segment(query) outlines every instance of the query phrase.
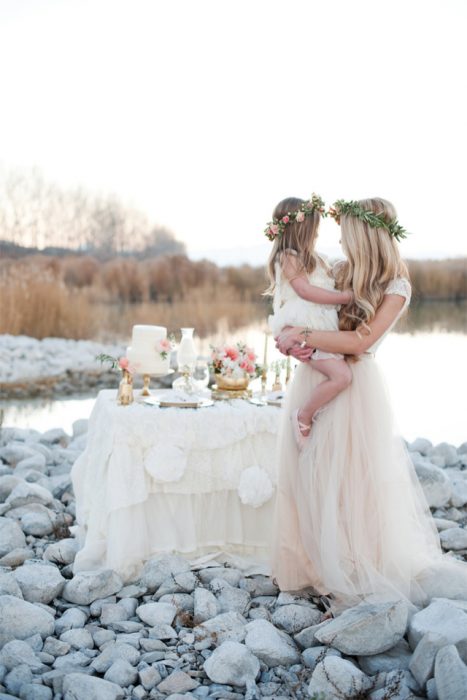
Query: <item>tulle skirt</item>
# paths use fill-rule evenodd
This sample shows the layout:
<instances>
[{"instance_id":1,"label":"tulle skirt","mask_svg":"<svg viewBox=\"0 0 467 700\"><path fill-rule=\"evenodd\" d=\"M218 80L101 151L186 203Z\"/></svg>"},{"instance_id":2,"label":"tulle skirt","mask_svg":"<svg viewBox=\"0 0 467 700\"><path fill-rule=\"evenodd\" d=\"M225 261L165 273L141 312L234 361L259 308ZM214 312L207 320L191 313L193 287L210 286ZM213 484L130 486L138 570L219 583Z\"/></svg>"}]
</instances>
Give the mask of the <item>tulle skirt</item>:
<instances>
[{"instance_id":1,"label":"tulle skirt","mask_svg":"<svg viewBox=\"0 0 467 700\"><path fill-rule=\"evenodd\" d=\"M442 554L435 525L403 440L395 432L388 393L376 361L370 356L364 356L358 362L350 364L354 376L350 387L330 402L313 425L311 436L301 453L297 451L290 423L291 412L302 405L323 376L303 363L299 366L287 394L279 438L279 466L273 543L272 572L282 590L297 590L310 587L323 594L333 594L335 608L352 605L362 600L403 599L420 605L435 594L453 598L467 596L467 565Z\"/></svg>"}]
</instances>

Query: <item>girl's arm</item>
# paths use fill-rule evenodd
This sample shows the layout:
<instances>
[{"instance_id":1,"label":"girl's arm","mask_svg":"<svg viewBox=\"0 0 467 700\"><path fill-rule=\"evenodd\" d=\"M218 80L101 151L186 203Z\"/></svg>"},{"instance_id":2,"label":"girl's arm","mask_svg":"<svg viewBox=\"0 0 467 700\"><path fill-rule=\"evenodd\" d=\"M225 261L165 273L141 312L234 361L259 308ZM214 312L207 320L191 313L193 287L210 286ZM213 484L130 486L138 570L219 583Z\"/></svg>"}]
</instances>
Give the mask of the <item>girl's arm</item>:
<instances>
[{"instance_id":1,"label":"girl's arm","mask_svg":"<svg viewBox=\"0 0 467 700\"><path fill-rule=\"evenodd\" d=\"M328 304L332 305L345 304L351 301L353 294L349 291L343 292L332 290L327 290L314 285L310 284L306 275L300 267L296 256L285 253L282 258L282 269L283 273L298 296L303 299L309 301L319 304Z\"/></svg>"},{"instance_id":2,"label":"girl's arm","mask_svg":"<svg viewBox=\"0 0 467 700\"><path fill-rule=\"evenodd\" d=\"M373 319L368 325L371 332L366 334L364 328L358 336L357 331L317 331L303 332L307 329L295 327L283 330L277 339L277 346L282 353L287 354L293 346L304 342L309 346L326 352L357 355L366 352L385 332L395 321L405 302L404 297L394 294L387 294L384 298Z\"/></svg>"}]
</instances>

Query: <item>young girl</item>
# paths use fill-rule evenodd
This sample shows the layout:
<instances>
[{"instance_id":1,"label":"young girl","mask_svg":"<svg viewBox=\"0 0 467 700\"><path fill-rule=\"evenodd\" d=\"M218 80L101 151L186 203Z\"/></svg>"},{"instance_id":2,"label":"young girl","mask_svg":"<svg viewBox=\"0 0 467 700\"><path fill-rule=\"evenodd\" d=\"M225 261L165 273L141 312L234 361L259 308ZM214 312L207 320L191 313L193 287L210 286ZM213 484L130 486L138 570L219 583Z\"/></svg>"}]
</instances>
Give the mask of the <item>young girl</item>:
<instances>
[{"instance_id":1,"label":"young girl","mask_svg":"<svg viewBox=\"0 0 467 700\"><path fill-rule=\"evenodd\" d=\"M324 213L324 201L314 194L309 202L296 198L283 199L274 209L273 218L265 230L265 234L274 244L268 262L268 272L271 284L266 293L273 295L273 315L268 318L272 333L276 337L285 326L299 326L316 330L339 330L337 306L349 303L353 297L350 291L341 292L336 290L329 266L315 251L320 218ZM342 354L331 353L315 350L309 363L327 378L313 390L307 402L292 414L293 429L298 448L302 448L311 429L311 424L321 409L351 383L351 372ZM307 340L305 331L303 342Z\"/></svg>"}]
</instances>

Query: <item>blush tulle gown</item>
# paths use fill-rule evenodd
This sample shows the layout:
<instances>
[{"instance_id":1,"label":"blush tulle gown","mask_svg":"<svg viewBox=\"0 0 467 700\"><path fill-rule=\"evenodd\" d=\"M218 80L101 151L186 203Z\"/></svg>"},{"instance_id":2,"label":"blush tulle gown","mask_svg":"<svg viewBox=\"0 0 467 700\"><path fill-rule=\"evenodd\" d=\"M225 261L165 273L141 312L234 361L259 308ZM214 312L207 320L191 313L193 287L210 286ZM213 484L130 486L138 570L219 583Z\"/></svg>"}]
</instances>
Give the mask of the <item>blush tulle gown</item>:
<instances>
[{"instance_id":1,"label":"blush tulle gown","mask_svg":"<svg viewBox=\"0 0 467 700\"><path fill-rule=\"evenodd\" d=\"M292 411L304 404L314 386L323 380L323 376L305 364L299 366L287 394L279 438L279 468L273 544L272 572L282 590L296 590L312 587L321 594L332 594L336 609L353 605L362 600L392 600L401 598L422 605L433 596L467 599L467 564L442 554L435 525L403 440L395 434L390 403L382 376L373 356L383 337L359 361L351 364L353 383L326 407L313 425L311 436L301 453L297 452L290 421ZM391 282L385 293L403 295L406 307L410 300L410 283L401 278Z\"/></svg>"}]
</instances>

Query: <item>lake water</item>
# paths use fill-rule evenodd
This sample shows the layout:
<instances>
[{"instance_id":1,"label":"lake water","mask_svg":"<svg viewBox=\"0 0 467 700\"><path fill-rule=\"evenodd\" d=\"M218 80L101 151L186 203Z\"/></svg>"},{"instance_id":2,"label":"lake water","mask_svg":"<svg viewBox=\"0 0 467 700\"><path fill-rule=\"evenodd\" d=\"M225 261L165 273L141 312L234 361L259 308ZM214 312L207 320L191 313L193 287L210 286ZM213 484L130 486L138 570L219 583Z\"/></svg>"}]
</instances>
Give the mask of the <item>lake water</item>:
<instances>
[{"instance_id":1,"label":"lake water","mask_svg":"<svg viewBox=\"0 0 467 700\"><path fill-rule=\"evenodd\" d=\"M458 445L467 440L467 375L465 367L467 360L467 302L457 303L425 304L412 308L408 317L400 322L399 328L387 337L378 351L377 359L386 377L401 434L410 441L419 436L426 437L435 443L445 441ZM74 419L89 417L95 400L94 395L53 401L37 399L25 402L4 402L4 426L28 427L43 431L53 427L62 427L69 432ZM209 354L209 343L225 340L242 340L254 346L261 362L264 351L264 327L256 325L232 333L221 327L217 336L197 342L201 354ZM268 362L283 357L275 350L273 340L269 337L268 348ZM274 379L271 373L269 380L270 385Z\"/></svg>"}]
</instances>

